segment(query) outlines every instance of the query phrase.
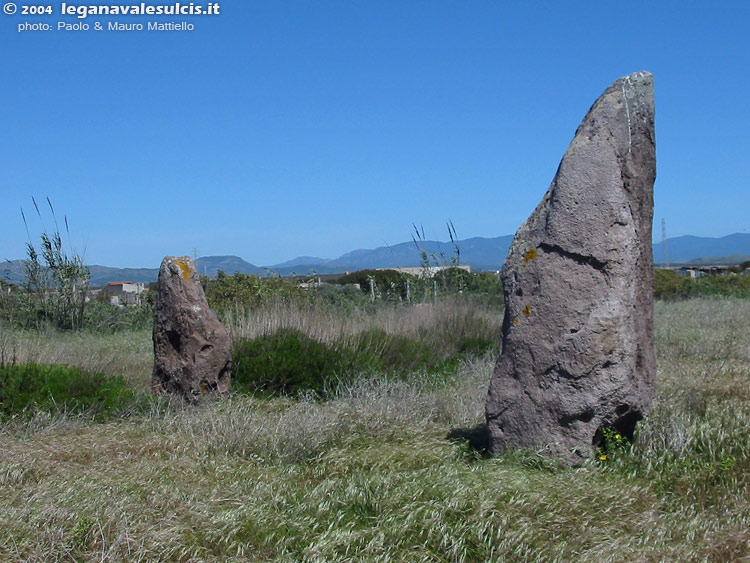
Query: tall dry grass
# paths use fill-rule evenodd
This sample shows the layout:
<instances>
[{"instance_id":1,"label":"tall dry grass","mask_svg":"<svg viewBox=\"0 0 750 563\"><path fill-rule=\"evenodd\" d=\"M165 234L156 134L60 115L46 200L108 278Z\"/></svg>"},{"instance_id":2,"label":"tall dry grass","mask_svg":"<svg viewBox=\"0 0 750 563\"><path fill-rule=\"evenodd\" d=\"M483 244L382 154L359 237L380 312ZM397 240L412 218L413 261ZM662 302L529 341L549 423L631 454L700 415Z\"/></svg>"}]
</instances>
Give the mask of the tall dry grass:
<instances>
[{"instance_id":1,"label":"tall dry grass","mask_svg":"<svg viewBox=\"0 0 750 563\"><path fill-rule=\"evenodd\" d=\"M9 363L20 363L31 362L77 366L90 371L99 372L114 376L121 375L137 387L145 389L150 388L151 375L153 367L153 348L150 330L125 331L116 333L69 332L50 330L39 331L14 329L0 325L0 358Z\"/></svg>"},{"instance_id":2,"label":"tall dry grass","mask_svg":"<svg viewBox=\"0 0 750 563\"><path fill-rule=\"evenodd\" d=\"M310 337L329 344L371 329L380 329L392 334L418 339L429 333L439 337L447 332L455 334L475 333L490 337L499 335L502 318L502 312L479 308L469 300L453 299L442 299L437 302L411 305L397 304L387 304L376 308L356 307L344 312L338 308L314 302L288 301L276 301L257 309L245 309L225 314L225 323L233 338L249 339L273 333L282 328L295 329Z\"/></svg>"}]
</instances>

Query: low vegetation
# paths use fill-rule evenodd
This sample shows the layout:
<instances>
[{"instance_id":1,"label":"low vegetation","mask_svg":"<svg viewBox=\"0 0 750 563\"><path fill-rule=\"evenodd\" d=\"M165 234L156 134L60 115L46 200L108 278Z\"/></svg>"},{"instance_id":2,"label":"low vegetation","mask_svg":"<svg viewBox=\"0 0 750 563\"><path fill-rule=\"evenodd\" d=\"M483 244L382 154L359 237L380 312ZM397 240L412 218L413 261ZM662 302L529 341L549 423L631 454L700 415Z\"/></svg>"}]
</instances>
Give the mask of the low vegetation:
<instances>
[{"instance_id":1,"label":"low vegetation","mask_svg":"<svg viewBox=\"0 0 750 563\"><path fill-rule=\"evenodd\" d=\"M581 468L568 469L525 449L489 459L481 447L484 398L496 351L485 344L498 341L500 312L460 297L415 305L388 303L338 308L328 301L271 299L248 309L231 308L223 313L238 346L259 362L292 359L307 376L316 368L334 374L322 394L306 383L276 396L240 392L197 409L163 401L147 401L151 367L150 332L146 327L124 332L36 332L2 326L0 340L5 389L26 389L25 377L37 393L24 404L13 401L0 426L0 559L12 561L376 561L602 561L730 561L750 557L750 301L736 298L700 298L656 302L657 393L651 415L640 423L633 445L612 433L602 450ZM42 390L52 374L89 383L81 395L69 385ZM429 365L435 353L456 359L446 365Z\"/></svg>"},{"instance_id":2,"label":"low vegetation","mask_svg":"<svg viewBox=\"0 0 750 563\"><path fill-rule=\"evenodd\" d=\"M49 233L45 227L40 234L39 248L29 239L26 245L28 258L25 262L25 279L21 291L16 294L16 315L24 324L38 328L44 325L50 325L60 329L75 330L82 328L86 303L86 295L90 274L80 254L72 248L65 248L52 202L47 198L48 207L56 229ZM32 202L41 223L44 227L44 221L36 201L32 196ZM70 244L70 235L67 217L64 217L65 233ZM22 210L23 220L28 234L28 224Z\"/></svg>"},{"instance_id":3,"label":"low vegetation","mask_svg":"<svg viewBox=\"0 0 750 563\"><path fill-rule=\"evenodd\" d=\"M738 275L738 272L732 272L728 275L711 275L693 279L679 274L673 270L657 269L655 271L654 288L656 299L677 300L698 297L733 297L750 298L750 275Z\"/></svg>"},{"instance_id":4,"label":"low vegetation","mask_svg":"<svg viewBox=\"0 0 750 563\"><path fill-rule=\"evenodd\" d=\"M498 352L497 342L481 336L446 339L438 349L428 345L429 338L417 339L398 334L391 334L380 328L372 328L327 344L304 334L297 329L283 328L273 333L235 342L233 357L233 385L235 391L265 395L294 395L310 392L321 398L326 398L341 384L346 384L366 373L376 374L385 378L409 378L416 370L432 374L449 374L464 360Z\"/></svg>"},{"instance_id":5,"label":"low vegetation","mask_svg":"<svg viewBox=\"0 0 750 563\"><path fill-rule=\"evenodd\" d=\"M54 365L30 363L0 365L0 415L7 417L31 417L40 410L55 415L85 415L101 421L133 412L138 408L139 401L147 403L152 399L144 392L139 393L121 376L111 376L64 365Z\"/></svg>"}]
</instances>

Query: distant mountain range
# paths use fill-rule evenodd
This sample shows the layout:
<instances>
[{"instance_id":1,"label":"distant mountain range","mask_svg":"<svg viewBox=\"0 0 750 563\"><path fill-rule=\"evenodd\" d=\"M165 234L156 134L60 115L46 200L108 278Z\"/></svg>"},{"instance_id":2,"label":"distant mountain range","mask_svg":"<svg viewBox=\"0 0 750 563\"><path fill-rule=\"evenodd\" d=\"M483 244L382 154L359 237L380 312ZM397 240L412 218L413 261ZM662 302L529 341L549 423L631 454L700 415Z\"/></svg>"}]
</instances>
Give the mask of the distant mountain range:
<instances>
[{"instance_id":1,"label":"distant mountain range","mask_svg":"<svg viewBox=\"0 0 750 563\"><path fill-rule=\"evenodd\" d=\"M742 233L736 233L719 238L699 237L689 235L666 239L666 261L672 264L686 264L693 261L723 263L738 263L750 259L750 234ZM654 253L654 262L659 263L663 262L662 244L658 243L653 245ZM729 258L732 262L725 262Z\"/></svg>"},{"instance_id":2,"label":"distant mountain range","mask_svg":"<svg viewBox=\"0 0 750 563\"><path fill-rule=\"evenodd\" d=\"M335 273L375 268L406 267L421 266L421 251L425 252L432 265L450 265L452 258L458 258L461 264L467 264L476 270L500 270L513 238L513 234L500 237L490 238L478 237L456 241L460 254L456 257L456 247L451 242L427 241L419 241L419 250L413 241L367 250L362 249L349 252L334 259L324 259L305 257L300 257L290 261L267 267L273 272L280 275L322 273Z\"/></svg>"},{"instance_id":3,"label":"distant mountain range","mask_svg":"<svg viewBox=\"0 0 750 563\"><path fill-rule=\"evenodd\" d=\"M200 275L206 275L210 277L216 277L220 269L228 274L232 274L236 272L261 276L268 275L267 270L261 267L256 266L236 256L228 255L230 256L218 256L200 257L195 261L196 268ZM157 278L158 276L158 268L157 270Z\"/></svg>"},{"instance_id":4,"label":"distant mountain range","mask_svg":"<svg viewBox=\"0 0 750 563\"><path fill-rule=\"evenodd\" d=\"M301 275L336 273L372 268L407 267L421 265L421 253L412 241L368 250L355 250L333 259L303 256L282 263L264 267L256 266L237 256L212 256L197 258L196 266L200 274L215 277L220 269L230 275L237 272L262 276L276 275L285 276L294 274ZM750 234L738 233L719 238L684 236L666 239L666 258L670 264L736 264L750 259ZM460 263L470 265L473 270L487 270L494 271L500 269L513 239L513 234L491 238L476 237L457 241ZM158 268L120 268L92 265L90 269L92 286L104 285L111 281L153 282L158 278ZM449 264L456 254L453 242L421 241L418 247L426 253L432 264ZM24 278L23 260L0 261L0 277L12 283L20 283ZM654 259L657 264L662 263L662 243L653 244Z\"/></svg>"}]
</instances>

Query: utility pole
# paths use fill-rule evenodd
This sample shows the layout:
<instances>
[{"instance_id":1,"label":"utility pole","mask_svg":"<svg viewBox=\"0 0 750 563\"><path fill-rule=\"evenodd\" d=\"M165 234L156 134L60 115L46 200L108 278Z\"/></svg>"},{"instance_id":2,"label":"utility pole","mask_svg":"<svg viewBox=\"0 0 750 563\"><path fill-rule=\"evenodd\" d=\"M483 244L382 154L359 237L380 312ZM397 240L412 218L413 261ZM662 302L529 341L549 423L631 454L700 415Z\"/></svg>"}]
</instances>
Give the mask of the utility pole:
<instances>
[{"instance_id":1,"label":"utility pole","mask_svg":"<svg viewBox=\"0 0 750 563\"><path fill-rule=\"evenodd\" d=\"M667 246L667 235L666 220L662 217L662 236L661 257L662 267L669 268L669 258Z\"/></svg>"}]
</instances>

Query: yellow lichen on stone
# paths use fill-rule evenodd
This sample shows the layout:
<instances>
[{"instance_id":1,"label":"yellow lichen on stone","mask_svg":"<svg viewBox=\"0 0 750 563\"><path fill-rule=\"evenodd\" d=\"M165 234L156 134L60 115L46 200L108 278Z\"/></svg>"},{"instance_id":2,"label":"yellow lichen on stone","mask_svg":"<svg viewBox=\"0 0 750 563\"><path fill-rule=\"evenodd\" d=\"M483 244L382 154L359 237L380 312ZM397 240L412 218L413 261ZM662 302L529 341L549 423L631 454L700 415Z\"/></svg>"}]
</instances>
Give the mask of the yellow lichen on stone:
<instances>
[{"instance_id":1,"label":"yellow lichen on stone","mask_svg":"<svg viewBox=\"0 0 750 563\"><path fill-rule=\"evenodd\" d=\"M519 323L520 322L518 318L514 318L512 322L513 322L514 325L518 325Z\"/></svg>"},{"instance_id":2,"label":"yellow lichen on stone","mask_svg":"<svg viewBox=\"0 0 750 563\"><path fill-rule=\"evenodd\" d=\"M524 255L524 262L523 267L526 268L528 262L537 258L538 254L536 248L530 248Z\"/></svg>"},{"instance_id":3,"label":"yellow lichen on stone","mask_svg":"<svg viewBox=\"0 0 750 563\"><path fill-rule=\"evenodd\" d=\"M533 308L529 305L527 305L522 311L523 314L527 317L529 317L531 313L532 309Z\"/></svg>"},{"instance_id":4,"label":"yellow lichen on stone","mask_svg":"<svg viewBox=\"0 0 750 563\"><path fill-rule=\"evenodd\" d=\"M185 281L189 281L190 271L188 265L183 262L184 261L178 260L175 262L182 271L182 274Z\"/></svg>"}]
</instances>

